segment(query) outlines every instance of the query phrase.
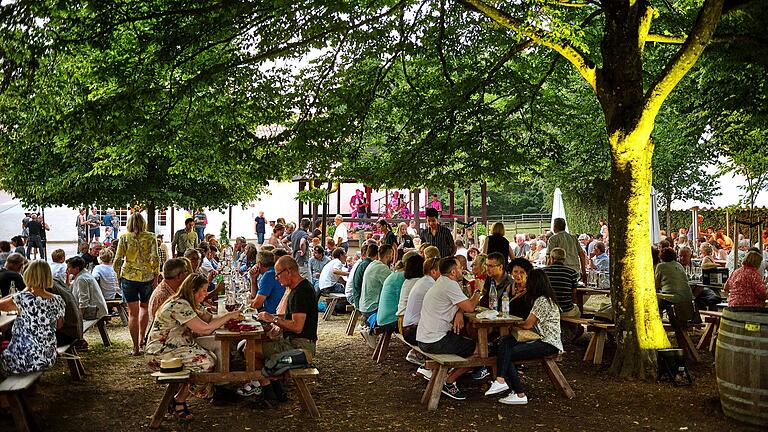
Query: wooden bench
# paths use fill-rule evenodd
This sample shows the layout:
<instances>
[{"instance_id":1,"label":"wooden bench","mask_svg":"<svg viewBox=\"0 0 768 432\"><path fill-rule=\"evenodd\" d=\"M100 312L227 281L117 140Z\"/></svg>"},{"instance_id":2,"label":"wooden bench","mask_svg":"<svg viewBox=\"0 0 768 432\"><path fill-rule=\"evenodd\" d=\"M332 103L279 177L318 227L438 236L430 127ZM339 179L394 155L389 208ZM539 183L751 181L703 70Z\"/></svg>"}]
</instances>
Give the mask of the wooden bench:
<instances>
[{"instance_id":1,"label":"wooden bench","mask_svg":"<svg viewBox=\"0 0 768 432\"><path fill-rule=\"evenodd\" d=\"M449 368L468 368L480 366L487 366L492 368L495 375L496 363L496 357L485 358L477 357L464 358L460 356L451 354L433 354L422 351L419 347L409 344L400 334L395 333L396 337L406 345L428 358L424 366L433 371L429 383L422 396L421 403L426 404L428 410L433 411L437 409L442 392L442 386L447 377ZM556 355L538 358L515 362L517 364L542 364L554 386L568 399L575 397L575 393L563 375L556 363L560 356Z\"/></svg>"},{"instance_id":2,"label":"wooden bench","mask_svg":"<svg viewBox=\"0 0 768 432\"><path fill-rule=\"evenodd\" d=\"M7 406L13 417L18 431L26 432L38 430L33 418L25 397L24 392L32 386L42 374L42 371L33 373L21 375L12 375L8 377L0 383L0 406Z\"/></svg>"},{"instance_id":3,"label":"wooden bench","mask_svg":"<svg viewBox=\"0 0 768 432\"><path fill-rule=\"evenodd\" d=\"M127 305L121 300L117 299L115 300L107 300L106 303L109 311L111 312L112 308L116 308L118 312L118 315L120 318L123 326L127 326L128 324Z\"/></svg>"},{"instance_id":4,"label":"wooden bench","mask_svg":"<svg viewBox=\"0 0 768 432\"><path fill-rule=\"evenodd\" d=\"M722 312L701 310L699 313L704 316L705 324L703 334L696 347L698 349L702 349L708 346L709 352L714 352L716 344L716 337L719 330L720 320L722 317Z\"/></svg>"},{"instance_id":5,"label":"wooden bench","mask_svg":"<svg viewBox=\"0 0 768 432\"><path fill-rule=\"evenodd\" d=\"M372 360L375 360L377 364L381 363L385 356L388 349L392 334L392 332L382 332L379 336L378 340L377 345L372 355Z\"/></svg>"},{"instance_id":6,"label":"wooden bench","mask_svg":"<svg viewBox=\"0 0 768 432\"><path fill-rule=\"evenodd\" d=\"M69 368L71 377L73 381L80 381L85 374L85 370L79 357L74 344L57 347L57 353L59 357L65 357Z\"/></svg>"},{"instance_id":7,"label":"wooden bench","mask_svg":"<svg viewBox=\"0 0 768 432\"><path fill-rule=\"evenodd\" d=\"M325 298L326 304L326 309L322 317L323 321L328 321L332 315L335 309L337 302L341 299L346 299L346 295L342 293L332 293L325 295L321 295L321 299Z\"/></svg>"},{"instance_id":8,"label":"wooden bench","mask_svg":"<svg viewBox=\"0 0 768 432\"><path fill-rule=\"evenodd\" d=\"M168 385L164 394L159 404L150 419L149 428L154 429L159 427L163 419L171 400L183 384L194 383L205 383L210 381L206 378L207 373L192 374L192 373L180 376L160 377L156 378L157 383ZM292 379L298 391L298 396L303 406L307 411L312 419L317 419L320 417L319 411L314 401L307 385L307 381L315 381L320 372L316 368L310 367L311 368L293 369L290 370L284 375Z\"/></svg>"},{"instance_id":9,"label":"wooden bench","mask_svg":"<svg viewBox=\"0 0 768 432\"><path fill-rule=\"evenodd\" d=\"M95 325L97 327L103 342L104 346L107 347L111 345L111 341L107 332L106 323L110 318L109 314L103 318L99 320L83 320L83 333L87 332L90 329Z\"/></svg>"},{"instance_id":10,"label":"wooden bench","mask_svg":"<svg viewBox=\"0 0 768 432\"><path fill-rule=\"evenodd\" d=\"M594 364L602 364L603 355L607 334L615 332L615 324L591 320L587 324L587 331L592 332L593 334L582 361L591 362ZM698 354L687 332L687 328L696 328L699 324L691 324L686 328L674 328L671 324L664 322L664 329L667 333L674 330L679 347L683 349L687 356L697 363L699 360Z\"/></svg>"}]
</instances>

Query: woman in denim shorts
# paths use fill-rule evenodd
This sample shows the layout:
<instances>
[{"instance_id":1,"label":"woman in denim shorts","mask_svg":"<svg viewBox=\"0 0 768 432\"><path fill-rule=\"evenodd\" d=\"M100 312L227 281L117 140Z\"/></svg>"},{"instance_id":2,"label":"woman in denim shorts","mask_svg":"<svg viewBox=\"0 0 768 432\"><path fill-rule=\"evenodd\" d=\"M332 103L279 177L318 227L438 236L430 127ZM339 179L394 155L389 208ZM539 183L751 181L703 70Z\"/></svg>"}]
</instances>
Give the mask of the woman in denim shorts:
<instances>
[{"instance_id":1,"label":"woman in denim shorts","mask_svg":"<svg viewBox=\"0 0 768 432\"><path fill-rule=\"evenodd\" d=\"M128 325L133 344L133 348L129 355L139 355L148 323L148 303L153 290L157 284L160 270L159 263L158 249L154 234L146 231L146 222L140 213L134 213L128 219L126 227L127 232L120 237L113 267L119 279L123 297L128 307Z\"/></svg>"}]
</instances>

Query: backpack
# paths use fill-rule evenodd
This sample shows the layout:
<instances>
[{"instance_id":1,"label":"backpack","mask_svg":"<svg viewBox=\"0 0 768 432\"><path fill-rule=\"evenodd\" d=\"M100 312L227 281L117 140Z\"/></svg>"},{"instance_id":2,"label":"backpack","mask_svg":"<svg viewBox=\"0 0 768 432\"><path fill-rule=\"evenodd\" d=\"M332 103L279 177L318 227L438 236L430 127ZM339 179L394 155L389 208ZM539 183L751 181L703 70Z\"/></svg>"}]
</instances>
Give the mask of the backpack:
<instances>
[{"instance_id":1,"label":"backpack","mask_svg":"<svg viewBox=\"0 0 768 432\"><path fill-rule=\"evenodd\" d=\"M275 354L269 357L265 362L262 374L266 377L276 377L282 375L291 369L297 369L310 367L310 357L304 350L298 349L290 350Z\"/></svg>"}]
</instances>

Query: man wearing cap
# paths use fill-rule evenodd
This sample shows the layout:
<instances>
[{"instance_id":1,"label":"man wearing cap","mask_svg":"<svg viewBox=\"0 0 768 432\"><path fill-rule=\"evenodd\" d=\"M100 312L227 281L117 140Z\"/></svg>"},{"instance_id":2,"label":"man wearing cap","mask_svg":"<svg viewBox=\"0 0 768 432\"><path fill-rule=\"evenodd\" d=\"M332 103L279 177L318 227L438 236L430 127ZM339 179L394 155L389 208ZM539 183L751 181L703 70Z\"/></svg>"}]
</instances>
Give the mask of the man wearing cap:
<instances>
[{"instance_id":1,"label":"man wearing cap","mask_svg":"<svg viewBox=\"0 0 768 432\"><path fill-rule=\"evenodd\" d=\"M195 221L192 217L185 219L185 227L177 231L174 234L171 245L171 250L174 257L183 257L187 250L196 248L200 240L198 238L197 234L194 229Z\"/></svg>"}]
</instances>

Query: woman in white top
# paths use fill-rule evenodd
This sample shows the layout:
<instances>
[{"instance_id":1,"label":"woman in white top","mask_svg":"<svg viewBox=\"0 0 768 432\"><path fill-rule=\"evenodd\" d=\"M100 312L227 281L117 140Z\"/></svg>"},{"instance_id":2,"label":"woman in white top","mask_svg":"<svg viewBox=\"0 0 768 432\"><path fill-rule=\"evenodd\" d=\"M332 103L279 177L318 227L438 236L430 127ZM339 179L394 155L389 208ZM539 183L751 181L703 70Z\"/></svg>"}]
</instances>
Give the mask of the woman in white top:
<instances>
[{"instance_id":1,"label":"woman in white top","mask_svg":"<svg viewBox=\"0 0 768 432\"><path fill-rule=\"evenodd\" d=\"M556 354L563 351L560 332L560 313L556 298L548 278L543 270L535 269L530 271L527 279L526 290L527 301L534 303L531 311L526 320L514 325L519 329L532 330L542 338L527 342L518 342L512 335L504 337L499 344L497 360L497 378L485 394L487 396L504 392L510 389L510 384L513 391L507 396L499 400L501 403L513 405L526 404L528 400L515 367L515 362L528 359L544 357Z\"/></svg>"}]
</instances>

